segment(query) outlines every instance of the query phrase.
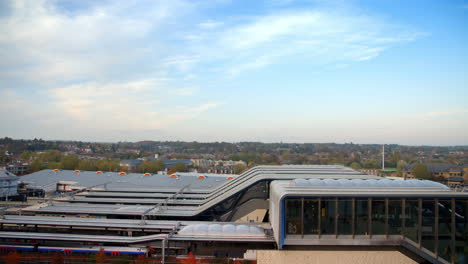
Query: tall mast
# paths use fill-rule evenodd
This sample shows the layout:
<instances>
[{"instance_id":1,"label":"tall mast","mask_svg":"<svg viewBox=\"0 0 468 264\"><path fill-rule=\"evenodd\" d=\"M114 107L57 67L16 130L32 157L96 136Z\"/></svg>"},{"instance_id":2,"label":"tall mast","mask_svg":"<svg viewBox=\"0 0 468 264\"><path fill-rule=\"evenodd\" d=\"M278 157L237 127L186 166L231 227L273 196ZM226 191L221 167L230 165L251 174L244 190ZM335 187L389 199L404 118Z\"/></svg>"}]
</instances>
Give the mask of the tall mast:
<instances>
[{"instance_id":1,"label":"tall mast","mask_svg":"<svg viewBox=\"0 0 468 264\"><path fill-rule=\"evenodd\" d=\"M383 145L382 148L382 171L386 170L385 169L385 145Z\"/></svg>"}]
</instances>

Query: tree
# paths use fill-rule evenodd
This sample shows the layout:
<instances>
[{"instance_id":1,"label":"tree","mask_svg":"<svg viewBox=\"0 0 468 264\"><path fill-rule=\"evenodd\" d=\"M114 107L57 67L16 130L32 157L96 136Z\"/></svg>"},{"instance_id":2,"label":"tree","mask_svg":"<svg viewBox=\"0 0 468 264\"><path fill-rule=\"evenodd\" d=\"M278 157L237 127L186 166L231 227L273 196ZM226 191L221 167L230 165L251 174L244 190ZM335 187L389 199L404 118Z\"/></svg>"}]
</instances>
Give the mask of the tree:
<instances>
[{"instance_id":1,"label":"tree","mask_svg":"<svg viewBox=\"0 0 468 264\"><path fill-rule=\"evenodd\" d=\"M247 168L243 165L241 164L237 164L239 165L234 166L233 170L234 174L240 174L244 172Z\"/></svg>"},{"instance_id":2,"label":"tree","mask_svg":"<svg viewBox=\"0 0 468 264\"><path fill-rule=\"evenodd\" d=\"M74 155L69 155L71 156L66 156L62 158L61 162L62 166L62 169L69 170L73 170L78 168L79 161L78 157Z\"/></svg>"},{"instance_id":3,"label":"tree","mask_svg":"<svg viewBox=\"0 0 468 264\"><path fill-rule=\"evenodd\" d=\"M97 170L104 171L116 171L120 170L120 165L118 162L111 160L99 160L101 161L97 161L96 164Z\"/></svg>"},{"instance_id":4,"label":"tree","mask_svg":"<svg viewBox=\"0 0 468 264\"><path fill-rule=\"evenodd\" d=\"M165 166L166 167L163 161L159 160L155 161L146 161L141 164L138 169L139 172L146 173L146 172L151 173L156 173L159 171L164 170Z\"/></svg>"},{"instance_id":5,"label":"tree","mask_svg":"<svg viewBox=\"0 0 468 264\"><path fill-rule=\"evenodd\" d=\"M50 162L47 164L47 168L50 169L61 169L61 163L59 162Z\"/></svg>"},{"instance_id":6,"label":"tree","mask_svg":"<svg viewBox=\"0 0 468 264\"><path fill-rule=\"evenodd\" d=\"M97 169L96 163L94 161L90 160L79 160L78 167L79 170L92 171L96 171Z\"/></svg>"},{"instance_id":7,"label":"tree","mask_svg":"<svg viewBox=\"0 0 468 264\"><path fill-rule=\"evenodd\" d=\"M397 163L397 173L401 178L402 174L402 171L407 164L404 160L399 160Z\"/></svg>"},{"instance_id":8,"label":"tree","mask_svg":"<svg viewBox=\"0 0 468 264\"><path fill-rule=\"evenodd\" d=\"M357 170L361 169L361 167L360 163L356 162L354 162L350 164L350 167L355 170Z\"/></svg>"},{"instance_id":9,"label":"tree","mask_svg":"<svg viewBox=\"0 0 468 264\"><path fill-rule=\"evenodd\" d=\"M36 153L34 153L30 151L24 151L19 157L24 160L29 160L36 155L34 154Z\"/></svg>"},{"instance_id":10,"label":"tree","mask_svg":"<svg viewBox=\"0 0 468 264\"><path fill-rule=\"evenodd\" d=\"M47 168L42 162L38 160L34 160L31 164L30 168L30 172L36 172L44 169Z\"/></svg>"},{"instance_id":11,"label":"tree","mask_svg":"<svg viewBox=\"0 0 468 264\"><path fill-rule=\"evenodd\" d=\"M171 168L171 169L176 171L177 172L183 172L187 171L186 165L185 164L181 162L178 162L174 164Z\"/></svg>"},{"instance_id":12,"label":"tree","mask_svg":"<svg viewBox=\"0 0 468 264\"><path fill-rule=\"evenodd\" d=\"M366 160L363 165L365 167L363 168L370 169L376 169L380 168L379 163L375 160Z\"/></svg>"},{"instance_id":13,"label":"tree","mask_svg":"<svg viewBox=\"0 0 468 264\"><path fill-rule=\"evenodd\" d=\"M43 161L44 162L59 162L62 158L62 154L60 151L56 150L46 150L44 153L40 154L39 159Z\"/></svg>"},{"instance_id":14,"label":"tree","mask_svg":"<svg viewBox=\"0 0 468 264\"><path fill-rule=\"evenodd\" d=\"M415 165L412 170L412 174L416 177L414 178L430 180L432 179L432 175L430 171L426 165L422 163L419 163Z\"/></svg>"}]
</instances>

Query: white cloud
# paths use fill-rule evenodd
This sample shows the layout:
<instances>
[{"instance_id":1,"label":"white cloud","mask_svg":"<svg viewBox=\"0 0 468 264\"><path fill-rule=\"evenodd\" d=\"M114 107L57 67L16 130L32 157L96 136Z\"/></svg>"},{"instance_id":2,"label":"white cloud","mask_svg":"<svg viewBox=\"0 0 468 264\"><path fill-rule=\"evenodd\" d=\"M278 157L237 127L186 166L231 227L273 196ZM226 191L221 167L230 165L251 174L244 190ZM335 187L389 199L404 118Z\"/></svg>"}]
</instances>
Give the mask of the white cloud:
<instances>
[{"instance_id":1,"label":"white cloud","mask_svg":"<svg viewBox=\"0 0 468 264\"><path fill-rule=\"evenodd\" d=\"M99 129L105 131L109 129L117 129L123 131L130 131L139 130L143 124L148 129L161 129L175 124L178 122L193 118L209 109L220 105L213 103L208 103L180 108L168 107L164 104L164 100L169 99L171 91L167 91L165 80L149 79L120 83L87 83L55 88L47 90L47 94L54 100L51 102L57 109L58 115L63 115L81 126L87 126L99 124ZM183 95L192 93L178 91L176 95Z\"/></svg>"},{"instance_id":2,"label":"white cloud","mask_svg":"<svg viewBox=\"0 0 468 264\"><path fill-rule=\"evenodd\" d=\"M189 39L191 49L187 49L197 55L201 60L218 62L218 69L222 68L229 76L237 76L243 72L264 67L278 62L287 63L298 61L306 62L313 67L320 67L330 64L347 64L374 59L384 51L400 43L412 41L422 36L422 34L413 30L387 22L375 17L343 11L337 11L322 9L306 10L273 11L267 15L245 18L241 22L231 23L226 22L223 27L212 31L202 31L198 34L190 32L189 36L197 36Z\"/></svg>"},{"instance_id":3,"label":"white cloud","mask_svg":"<svg viewBox=\"0 0 468 264\"><path fill-rule=\"evenodd\" d=\"M200 23L197 25L202 29L208 30L217 28L223 26L224 23L223 22L211 21L208 21Z\"/></svg>"},{"instance_id":4,"label":"white cloud","mask_svg":"<svg viewBox=\"0 0 468 264\"><path fill-rule=\"evenodd\" d=\"M155 48L148 39L149 34L161 34L164 30L162 25L171 19L176 19L179 14L184 13L177 8L186 5L180 1L156 1L149 3L134 1L113 2L109 4L97 6L82 13L70 14L62 13L49 1L31 1L20 0L12 2L11 15L0 18L0 44L1 50L0 75L4 74L3 69L17 65L21 67L16 71L8 74L35 81L54 83L52 82L88 79L91 80L104 77L112 78L116 72L124 71L134 63L140 62L150 56L156 58L165 56L164 50Z\"/></svg>"}]
</instances>

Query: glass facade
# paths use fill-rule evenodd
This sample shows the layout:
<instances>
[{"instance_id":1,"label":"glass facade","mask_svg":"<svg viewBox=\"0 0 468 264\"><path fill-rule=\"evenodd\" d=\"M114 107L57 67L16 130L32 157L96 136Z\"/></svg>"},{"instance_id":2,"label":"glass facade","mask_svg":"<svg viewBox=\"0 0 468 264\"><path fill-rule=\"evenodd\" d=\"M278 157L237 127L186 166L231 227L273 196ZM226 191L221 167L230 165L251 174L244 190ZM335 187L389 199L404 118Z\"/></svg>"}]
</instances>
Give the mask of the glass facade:
<instances>
[{"instance_id":1,"label":"glass facade","mask_svg":"<svg viewBox=\"0 0 468 264\"><path fill-rule=\"evenodd\" d=\"M419 227L419 201L416 199L406 199L405 202L405 221L404 236L408 238L417 243L419 243L418 239Z\"/></svg>"},{"instance_id":2,"label":"glass facade","mask_svg":"<svg viewBox=\"0 0 468 264\"><path fill-rule=\"evenodd\" d=\"M468 200L457 200L455 204L455 254L454 258L456 263L468 263Z\"/></svg>"},{"instance_id":3,"label":"glass facade","mask_svg":"<svg viewBox=\"0 0 468 264\"><path fill-rule=\"evenodd\" d=\"M352 235L352 221L353 215L352 200L350 199L339 199L338 202L338 213L337 217L338 225L338 234L341 235Z\"/></svg>"},{"instance_id":4,"label":"glass facade","mask_svg":"<svg viewBox=\"0 0 468 264\"><path fill-rule=\"evenodd\" d=\"M318 199L304 199L304 206L303 210L304 222L303 221L304 227L304 234L307 235L314 234L318 234L319 212L319 204Z\"/></svg>"},{"instance_id":5,"label":"glass facade","mask_svg":"<svg viewBox=\"0 0 468 264\"><path fill-rule=\"evenodd\" d=\"M335 234L335 222L336 218L335 213L336 203L336 199L322 199L321 202L321 234L324 235L331 235Z\"/></svg>"},{"instance_id":6,"label":"glass facade","mask_svg":"<svg viewBox=\"0 0 468 264\"><path fill-rule=\"evenodd\" d=\"M369 200L367 199L356 199L355 202L355 235L369 235L369 204Z\"/></svg>"},{"instance_id":7,"label":"glass facade","mask_svg":"<svg viewBox=\"0 0 468 264\"><path fill-rule=\"evenodd\" d=\"M372 199L371 206L372 204L371 211L372 211L371 215L372 227L371 231L372 231L371 235L385 235L386 233L386 204L385 200L381 199Z\"/></svg>"},{"instance_id":8,"label":"glass facade","mask_svg":"<svg viewBox=\"0 0 468 264\"><path fill-rule=\"evenodd\" d=\"M288 199L286 202L286 234L291 235L302 234L302 199Z\"/></svg>"},{"instance_id":9,"label":"glass facade","mask_svg":"<svg viewBox=\"0 0 468 264\"><path fill-rule=\"evenodd\" d=\"M402 198L398 199L372 198L328 198L289 198L285 200L286 214L285 228L286 238L297 238L306 235L336 235L338 239L346 238L363 239L382 238L397 235L414 242L416 246L432 252L434 257L452 263L468 263L468 200L464 199L436 198L431 199L425 198Z\"/></svg>"},{"instance_id":10,"label":"glass facade","mask_svg":"<svg viewBox=\"0 0 468 264\"><path fill-rule=\"evenodd\" d=\"M402 225L403 211L402 204L403 200L401 199L389 199L388 202L388 234L391 235L401 235L402 233Z\"/></svg>"}]
</instances>

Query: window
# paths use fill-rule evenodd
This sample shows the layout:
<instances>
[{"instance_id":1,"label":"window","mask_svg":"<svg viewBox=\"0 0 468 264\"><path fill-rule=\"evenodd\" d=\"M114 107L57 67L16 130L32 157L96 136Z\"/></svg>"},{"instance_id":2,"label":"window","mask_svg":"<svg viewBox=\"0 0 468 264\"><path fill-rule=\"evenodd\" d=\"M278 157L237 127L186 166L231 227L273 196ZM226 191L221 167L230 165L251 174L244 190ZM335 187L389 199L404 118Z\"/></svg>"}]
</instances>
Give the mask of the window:
<instances>
[{"instance_id":1,"label":"window","mask_svg":"<svg viewBox=\"0 0 468 264\"><path fill-rule=\"evenodd\" d=\"M455 220L456 224L455 241L455 263L468 263L468 242L467 244L468 238L468 200L456 200L455 208L456 216Z\"/></svg>"},{"instance_id":2,"label":"window","mask_svg":"<svg viewBox=\"0 0 468 264\"><path fill-rule=\"evenodd\" d=\"M369 214L368 216L369 203L368 199L356 199L355 202L355 234L358 235L368 235L369 233L368 227L369 223Z\"/></svg>"},{"instance_id":3,"label":"window","mask_svg":"<svg viewBox=\"0 0 468 264\"><path fill-rule=\"evenodd\" d=\"M338 199L338 213L337 217L338 225L338 234L341 235L351 235L352 233L352 212L353 214L352 205L352 200L344 200L340 199L339 201Z\"/></svg>"},{"instance_id":4,"label":"window","mask_svg":"<svg viewBox=\"0 0 468 264\"><path fill-rule=\"evenodd\" d=\"M400 199L392 199L388 201L388 234L391 235L397 235L401 234L402 220L402 200Z\"/></svg>"},{"instance_id":5,"label":"window","mask_svg":"<svg viewBox=\"0 0 468 264\"><path fill-rule=\"evenodd\" d=\"M303 214L304 218L304 234L318 234L318 225L319 215L318 200L316 199L304 199L304 210Z\"/></svg>"},{"instance_id":6,"label":"window","mask_svg":"<svg viewBox=\"0 0 468 264\"><path fill-rule=\"evenodd\" d=\"M404 233L405 237L406 237L417 243L418 243L418 236L419 214L419 204L417 199L407 199L405 205L405 228Z\"/></svg>"},{"instance_id":7,"label":"window","mask_svg":"<svg viewBox=\"0 0 468 264\"><path fill-rule=\"evenodd\" d=\"M439 200L438 203L438 255L444 259L450 262L451 260L451 235L452 231L451 224L451 211L452 213L451 204L451 200Z\"/></svg>"},{"instance_id":8,"label":"window","mask_svg":"<svg viewBox=\"0 0 468 264\"><path fill-rule=\"evenodd\" d=\"M422 205L422 225L421 229L422 237L421 243L423 247L434 253L435 247L435 239L434 235L435 229L435 200L423 200Z\"/></svg>"},{"instance_id":9,"label":"window","mask_svg":"<svg viewBox=\"0 0 468 264\"><path fill-rule=\"evenodd\" d=\"M287 199L286 202L286 234L301 234L302 232L302 217L301 213L302 209L302 203L301 199Z\"/></svg>"},{"instance_id":10,"label":"window","mask_svg":"<svg viewBox=\"0 0 468 264\"><path fill-rule=\"evenodd\" d=\"M334 199L322 199L321 204L321 234L326 235L335 234L335 208L336 200Z\"/></svg>"},{"instance_id":11,"label":"window","mask_svg":"<svg viewBox=\"0 0 468 264\"><path fill-rule=\"evenodd\" d=\"M386 233L386 227L385 229L386 221L386 220L385 200L372 200L372 235L385 235Z\"/></svg>"}]
</instances>

